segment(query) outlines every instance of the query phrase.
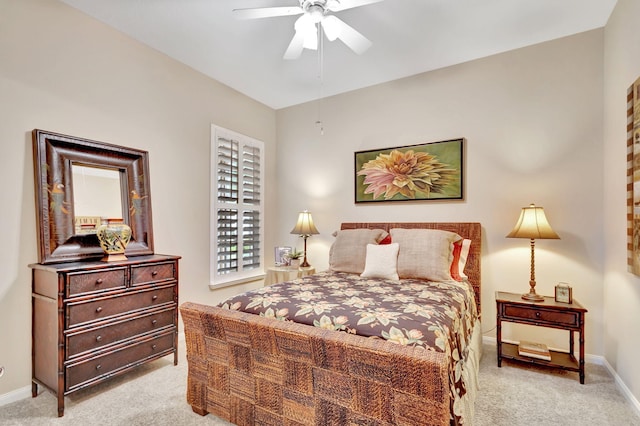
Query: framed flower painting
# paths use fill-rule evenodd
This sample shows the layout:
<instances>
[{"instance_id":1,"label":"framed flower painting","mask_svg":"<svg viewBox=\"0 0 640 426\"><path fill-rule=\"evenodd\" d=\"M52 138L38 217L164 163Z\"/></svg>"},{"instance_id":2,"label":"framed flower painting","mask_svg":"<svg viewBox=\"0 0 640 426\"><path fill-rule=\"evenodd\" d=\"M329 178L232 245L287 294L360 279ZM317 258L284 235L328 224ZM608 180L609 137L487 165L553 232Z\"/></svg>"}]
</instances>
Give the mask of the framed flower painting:
<instances>
[{"instance_id":1,"label":"framed flower painting","mask_svg":"<svg viewBox=\"0 0 640 426\"><path fill-rule=\"evenodd\" d=\"M463 164L464 138L392 148L355 152L355 202L409 201L416 200L463 200Z\"/></svg>"}]
</instances>

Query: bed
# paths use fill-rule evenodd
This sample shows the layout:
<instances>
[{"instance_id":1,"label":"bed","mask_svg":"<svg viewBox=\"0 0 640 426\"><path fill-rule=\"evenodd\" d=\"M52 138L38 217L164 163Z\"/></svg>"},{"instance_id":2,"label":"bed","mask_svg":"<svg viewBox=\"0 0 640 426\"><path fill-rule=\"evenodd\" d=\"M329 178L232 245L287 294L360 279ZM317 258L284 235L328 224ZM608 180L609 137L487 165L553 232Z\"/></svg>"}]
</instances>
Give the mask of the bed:
<instances>
[{"instance_id":1,"label":"bed","mask_svg":"<svg viewBox=\"0 0 640 426\"><path fill-rule=\"evenodd\" d=\"M188 365L187 400L197 414L211 413L239 425L320 425L337 424L372 425L435 425L472 424L481 338L479 325L481 224L466 223L343 223L331 250L330 271L236 296L215 307L186 302L180 308L184 323ZM343 293L342 285L351 280L357 295L364 285L372 286L385 296L390 294L384 285L396 285L423 292L436 301L426 317L447 314L455 324L466 323L459 336L445 337L453 326L430 325L438 343L421 338L430 332L417 331L405 323L390 321L391 327L384 328L385 337L365 335L351 326L359 322L372 329L371 321L360 312L353 318L341 311L315 317L309 313L315 307L294 310L274 304L272 299L290 299L298 297L285 293L293 288L315 297L325 286ZM457 280L453 280L453 262L449 280L435 281L406 276L399 281L388 277L366 276L385 263L371 254L393 251L392 245L400 245L403 256L397 256L397 270L407 275L407 264L402 262L410 251L408 241L422 235L423 229L459 236L455 242L465 241L467 249L466 263ZM361 249L338 245L344 235L351 239L355 234L368 236L365 259L358 258L355 263L365 261L362 274L346 271L355 264L349 256ZM463 308L446 306L435 289L423 290L425 284L454 295ZM295 316L304 317L307 324L292 321ZM388 236L392 237L390 247L382 248ZM451 312L465 311L466 318L458 317ZM421 261L416 267L422 268L431 261ZM369 294L359 299L368 300Z\"/></svg>"}]
</instances>

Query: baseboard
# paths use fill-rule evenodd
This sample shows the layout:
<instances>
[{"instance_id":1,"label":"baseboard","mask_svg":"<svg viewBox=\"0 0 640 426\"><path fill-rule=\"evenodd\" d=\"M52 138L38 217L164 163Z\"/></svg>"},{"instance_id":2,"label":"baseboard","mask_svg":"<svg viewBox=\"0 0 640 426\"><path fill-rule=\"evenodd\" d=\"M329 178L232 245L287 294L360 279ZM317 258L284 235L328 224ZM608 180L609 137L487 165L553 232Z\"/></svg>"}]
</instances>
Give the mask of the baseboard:
<instances>
[{"instance_id":1,"label":"baseboard","mask_svg":"<svg viewBox=\"0 0 640 426\"><path fill-rule=\"evenodd\" d=\"M31 385L9 392L0 396L0 407L23 399L31 397Z\"/></svg>"},{"instance_id":2,"label":"baseboard","mask_svg":"<svg viewBox=\"0 0 640 426\"><path fill-rule=\"evenodd\" d=\"M639 417L640 415L640 403L635 397L627 386L617 373L604 357L602 357L603 362L602 363L612 376L614 379L618 387L623 394L632 405Z\"/></svg>"},{"instance_id":3,"label":"baseboard","mask_svg":"<svg viewBox=\"0 0 640 426\"><path fill-rule=\"evenodd\" d=\"M614 378L616 385L623 395L631 404L639 417L640 415L640 402L635 397L617 373L603 356L589 354L585 354L585 362L604 366L612 377ZM497 341L496 337L484 335L483 338L483 344L491 344L496 345ZM508 341L510 343L516 343L518 342Z\"/></svg>"}]
</instances>

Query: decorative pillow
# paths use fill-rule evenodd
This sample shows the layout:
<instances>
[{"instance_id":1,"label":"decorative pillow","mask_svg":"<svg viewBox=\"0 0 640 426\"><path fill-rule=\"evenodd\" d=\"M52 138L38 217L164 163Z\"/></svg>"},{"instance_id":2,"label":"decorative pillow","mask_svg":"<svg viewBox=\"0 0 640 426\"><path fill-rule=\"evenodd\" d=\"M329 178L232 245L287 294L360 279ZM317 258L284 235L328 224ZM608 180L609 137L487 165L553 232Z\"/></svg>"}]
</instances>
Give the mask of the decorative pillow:
<instances>
[{"instance_id":1,"label":"decorative pillow","mask_svg":"<svg viewBox=\"0 0 640 426\"><path fill-rule=\"evenodd\" d=\"M454 243L453 250L453 258L450 270L452 278L457 281L465 281L468 277L464 273L465 268L471 243L471 240L467 239L463 239Z\"/></svg>"},{"instance_id":2,"label":"decorative pillow","mask_svg":"<svg viewBox=\"0 0 640 426\"><path fill-rule=\"evenodd\" d=\"M390 235L388 235L377 244L384 245L391 244L392 240Z\"/></svg>"},{"instance_id":3,"label":"decorative pillow","mask_svg":"<svg viewBox=\"0 0 640 426\"><path fill-rule=\"evenodd\" d=\"M364 272L359 276L369 278L380 278L392 280L400 280L397 271L397 261L399 248L399 244L395 243L391 243L389 244L367 244L366 251L366 259Z\"/></svg>"},{"instance_id":4,"label":"decorative pillow","mask_svg":"<svg viewBox=\"0 0 640 426\"><path fill-rule=\"evenodd\" d=\"M458 234L448 231L429 229L411 229L393 228L391 232L392 241L399 244L398 267L399 278L411 278L426 279L432 281L443 281L452 280L450 269L453 258L453 243L462 239Z\"/></svg>"},{"instance_id":5,"label":"decorative pillow","mask_svg":"<svg viewBox=\"0 0 640 426\"><path fill-rule=\"evenodd\" d=\"M336 238L330 249L329 258L329 269L332 271L355 273L359 274L363 272L365 267L366 254L367 244L376 244L387 236L387 232L381 229L362 229L337 230L334 234Z\"/></svg>"}]
</instances>

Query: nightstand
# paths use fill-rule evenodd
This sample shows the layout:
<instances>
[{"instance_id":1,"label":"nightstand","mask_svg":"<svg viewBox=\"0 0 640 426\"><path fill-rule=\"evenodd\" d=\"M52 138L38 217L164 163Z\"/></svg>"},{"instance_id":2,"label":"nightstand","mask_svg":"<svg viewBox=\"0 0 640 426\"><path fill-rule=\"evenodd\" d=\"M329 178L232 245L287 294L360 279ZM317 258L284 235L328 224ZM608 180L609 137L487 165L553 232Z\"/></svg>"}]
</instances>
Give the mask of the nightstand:
<instances>
[{"instance_id":1,"label":"nightstand","mask_svg":"<svg viewBox=\"0 0 640 426\"><path fill-rule=\"evenodd\" d=\"M585 377L584 342L584 324L586 309L574 299L572 304L568 304L555 302L554 298L545 296L542 302L530 302L521 298L521 294L502 292L496 292L497 322L497 362L499 368L504 359L578 372L581 384L584 384ZM551 351L551 360L549 361L518 355L518 345L502 342L501 330L502 322L510 322L550 328L561 329L569 331L569 353L557 351ZM574 332L578 332L579 340L579 360L574 357Z\"/></svg>"},{"instance_id":2,"label":"nightstand","mask_svg":"<svg viewBox=\"0 0 640 426\"><path fill-rule=\"evenodd\" d=\"M273 266L275 267L267 267L267 273L265 279L264 285L267 286L278 283L292 280L316 273L314 266L293 268L284 266L284 267Z\"/></svg>"}]
</instances>

